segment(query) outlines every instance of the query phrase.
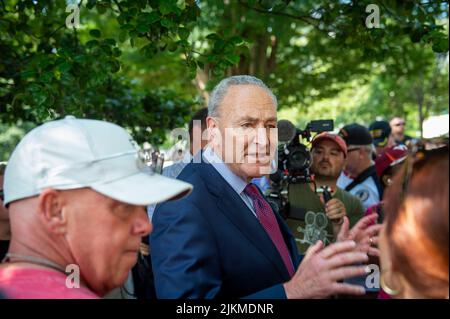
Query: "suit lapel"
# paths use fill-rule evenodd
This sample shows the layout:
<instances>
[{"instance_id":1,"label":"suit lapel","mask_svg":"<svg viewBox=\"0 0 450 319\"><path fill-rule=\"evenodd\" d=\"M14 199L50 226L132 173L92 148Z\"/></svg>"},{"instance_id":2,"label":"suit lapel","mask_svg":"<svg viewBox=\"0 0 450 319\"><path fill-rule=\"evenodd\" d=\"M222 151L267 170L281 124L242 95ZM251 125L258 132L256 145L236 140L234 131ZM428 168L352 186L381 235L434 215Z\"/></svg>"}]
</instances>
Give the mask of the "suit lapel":
<instances>
[{"instance_id":1,"label":"suit lapel","mask_svg":"<svg viewBox=\"0 0 450 319\"><path fill-rule=\"evenodd\" d=\"M198 171L202 176L209 191L218 198L217 207L240 231L264 256L270 260L284 280L289 279L289 275L281 257L272 241L262 226L241 198L216 170L212 165L205 163L201 163Z\"/></svg>"}]
</instances>

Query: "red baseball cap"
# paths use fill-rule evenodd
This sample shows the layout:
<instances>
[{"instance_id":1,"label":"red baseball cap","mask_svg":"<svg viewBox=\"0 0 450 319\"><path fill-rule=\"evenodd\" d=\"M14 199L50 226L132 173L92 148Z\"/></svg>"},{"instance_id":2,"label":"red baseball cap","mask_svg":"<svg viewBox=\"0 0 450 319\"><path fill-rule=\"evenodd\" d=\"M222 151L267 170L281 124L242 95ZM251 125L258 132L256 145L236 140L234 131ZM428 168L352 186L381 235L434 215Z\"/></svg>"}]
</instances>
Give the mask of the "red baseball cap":
<instances>
[{"instance_id":1,"label":"red baseball cap","mask_svg":"<svg viewBox=\"0 0 450 319\"><path fill-rule=\"evenodd\" d=\"M312 145L311 149L313 149L319 143L324 140L328 140L332 141L336 144L338 145L338 146L344 154L345 158L347 155L347 147L346 143L343 138L342 139L339 135L328 132L324 132L317 134L312 141Z\"/></svg>"},{"instance_id":2,"label":"red baseball cap","mask_svg":"<svg viewBox=\"0 0 450 319\"><path fill-rule=\"evenodd\" d=\"M401 144L399 145L393 145L385 148L379 156L375 160L375 165L378 176L382 177L380 176L385 172L387 168L392 167L401 163L405 160L408 155L408 149L405 145Z\"/></svg>"}]
</instances>

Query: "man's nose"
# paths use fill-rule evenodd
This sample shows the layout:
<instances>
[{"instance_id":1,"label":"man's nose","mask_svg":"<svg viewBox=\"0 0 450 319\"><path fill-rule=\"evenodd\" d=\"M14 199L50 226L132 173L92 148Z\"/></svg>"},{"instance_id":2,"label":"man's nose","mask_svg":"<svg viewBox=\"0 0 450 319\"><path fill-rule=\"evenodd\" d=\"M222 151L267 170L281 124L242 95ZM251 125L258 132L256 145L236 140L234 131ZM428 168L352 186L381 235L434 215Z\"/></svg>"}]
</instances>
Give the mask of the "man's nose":
<instances>
[{"instance_id":1,"label":"man's nose","mask_svg":"<svg viewBox=\"0 0 450 319\"><path fill-rule=\"evenodd\" d=\"M143 207L142 209L139 210L139 211L134 222L134 233L142 237L148 235L152 230L152 225L151 221L150 221L146 211Z\"/></svg>"},{"instance_id":2,"label":"man's nose","mask_svg":"<svg viewBox=\"0 0 450 319\"><path fill-rule=\"evenodd\" d=\"M265 146L269 144L270 139L269 132L267 129L263 128L257 128L256 133L255 140L255 144L257 144L260 146Z\"/></svg>"}]
</instances>

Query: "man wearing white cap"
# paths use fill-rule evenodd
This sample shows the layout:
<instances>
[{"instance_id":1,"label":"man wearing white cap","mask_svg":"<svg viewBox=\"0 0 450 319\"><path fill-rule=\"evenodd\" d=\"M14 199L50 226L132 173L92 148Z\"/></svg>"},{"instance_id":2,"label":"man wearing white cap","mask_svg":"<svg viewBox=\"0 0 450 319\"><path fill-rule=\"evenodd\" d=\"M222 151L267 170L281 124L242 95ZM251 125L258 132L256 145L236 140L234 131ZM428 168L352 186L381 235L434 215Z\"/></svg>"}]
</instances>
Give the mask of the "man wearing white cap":
<instances>
[{"instance_id":1,"label":"man wearing white cap","mask_svg":"<svg viewBox=\"0 0 450 319\"><path fill-rule=\"evenodd\" d=\"M123 128L108 122L67 117L62 120L49 122L29 132L15 149L9 161L5 176L5 205L8 205L12 232L12 236L9 251L0 269L0 288L8 298L99 298L125 281L132 266L136 263L141 237L151 232L151 226L144 206L185 195L192 189L191 185L152 173L141 159L140 153L131 137Z\"/></svg>"}]
</instances>

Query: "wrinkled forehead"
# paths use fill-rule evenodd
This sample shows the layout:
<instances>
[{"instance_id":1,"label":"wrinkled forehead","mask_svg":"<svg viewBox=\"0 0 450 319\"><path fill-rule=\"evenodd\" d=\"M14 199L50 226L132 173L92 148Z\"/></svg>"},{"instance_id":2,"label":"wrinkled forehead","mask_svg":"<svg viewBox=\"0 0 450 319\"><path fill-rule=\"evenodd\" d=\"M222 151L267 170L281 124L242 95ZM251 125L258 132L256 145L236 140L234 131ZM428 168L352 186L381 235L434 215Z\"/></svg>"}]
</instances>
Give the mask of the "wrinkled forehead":
<instances>
[{"instance_id":1,"label":"wrinkled forehead","mask_svg":"<svg viewBox=\"0 0 450 319\"><path fill-rule=\"evenodd\" d=\"M255 85L234 85L229 87L220 105L220 109L221 117L227 117L231 119L236 119L250 117L258 118L262 120L275 119L276 121L276 105L271 95L264 89Z\"/></svg>"}]
</instances>

